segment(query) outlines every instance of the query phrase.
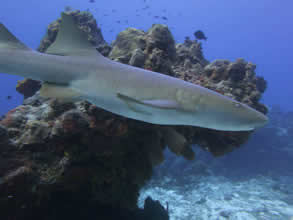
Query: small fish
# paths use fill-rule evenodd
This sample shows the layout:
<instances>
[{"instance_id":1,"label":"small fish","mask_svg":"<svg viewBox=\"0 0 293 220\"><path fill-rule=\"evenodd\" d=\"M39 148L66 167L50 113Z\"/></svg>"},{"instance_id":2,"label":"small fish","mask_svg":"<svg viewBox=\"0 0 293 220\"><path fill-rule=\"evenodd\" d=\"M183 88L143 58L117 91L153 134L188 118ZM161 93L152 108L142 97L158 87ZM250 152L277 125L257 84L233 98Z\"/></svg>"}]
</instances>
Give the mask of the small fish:
<instances>
[{"instance_id":1,"label":"small fish","mask_svg":"<svg viewBox=\"0 0 293 220\"><path fill-rule=\"evenodd\" d=\"M13 97L9 95L5 98L8 100L11 100L12 98Z\"/></svg>"},{"instance_id":2,"label":"small fish","mask_svg":"<svg viewBox=\"0 0 293 220\"><path fill-rule=\"evenodd\" d=\"M89 0L89 3L95 3L95 0Z\"/></svg>"},{"instance_id":3,"label":"small fish","mask_svg":"<svg viewBox=\"0 0 293 220\"><path fill-rule=\"evenodd\" d=\"M168 20L168 18L164 16L160 17L164 20Z\"/></svg>"},{"instance_id":4,"label":"small fish","mask_svg":"<svg viewBox=\"0 0 293 220\"><path fill-rule=\"evenodd\" d=\"M201 40L207 40L207 38L204 33L200 30L199 30L195 32L194 33L194 37L195 35L196 39Z\"/></svg>"}]
</instances>

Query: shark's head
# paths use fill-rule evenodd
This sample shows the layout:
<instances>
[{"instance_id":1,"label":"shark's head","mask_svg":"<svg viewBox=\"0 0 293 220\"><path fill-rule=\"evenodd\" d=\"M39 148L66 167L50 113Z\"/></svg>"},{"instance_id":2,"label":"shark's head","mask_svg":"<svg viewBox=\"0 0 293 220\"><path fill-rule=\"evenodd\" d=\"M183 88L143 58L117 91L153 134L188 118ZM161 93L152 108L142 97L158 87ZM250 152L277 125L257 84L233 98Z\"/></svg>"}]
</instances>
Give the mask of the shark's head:
<instances>
[{"instance_id":1,"label":"shark's head","mask_svg":"<svg viewBox=\"0 0 293 220\"><path fill-rule=\"evenodd\" d=\"M219 115L217 122L220 124L216 125L215 126L219 125L221 129L225 130L244 131L249 130L253 130L262 127L268 122L268 118L263 114L261 112L257 111L254 109L245 104L237 102L237 101L229 99L226 99L222 105L218 107L218 117Z\"/></svg>"},{"instance_id":2,"label":"shark's head","mask_svg":"<svg viewBox=\"0 0 293 220\"><path fill-rule=\"evenodd\" d=\"M198 126L205 127L218 130L231 131L247 131L255 129L264 126L268 122L268 118L260 112L252 108L245 104L239 102L227 97L217 93L209 91L207 94L202 93L198 96L193 96L193 100L192 102L195 106L195 110L192 117L194 122L194 124L198 124Z\"/></svg>"}]
</instances>

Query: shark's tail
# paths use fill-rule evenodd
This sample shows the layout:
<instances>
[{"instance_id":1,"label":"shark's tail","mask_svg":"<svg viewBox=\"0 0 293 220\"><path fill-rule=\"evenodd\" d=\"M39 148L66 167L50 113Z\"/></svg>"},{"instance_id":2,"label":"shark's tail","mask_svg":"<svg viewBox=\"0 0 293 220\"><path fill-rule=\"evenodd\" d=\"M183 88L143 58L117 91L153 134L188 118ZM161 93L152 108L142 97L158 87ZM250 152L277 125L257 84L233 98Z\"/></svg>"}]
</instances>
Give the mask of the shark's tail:
<instances>
[{"instance_id":1,"label":"shark's tail","mask_svg":"<svg viewBox=\"0 0 293 220\"><path fill-rule=\"evenodd\" d=\"M0 50L6 48L17 49L28 50L32 50L26 46L13 35L1 22L0 24Z\"/></svg>"},{"instance_id":2,"label":"shark's tail","mask_svg":"<svg viewBox=\"0 0 293 220\"><path fill-rule=\"evenodd\" d=\"M11 73L13 74L10 70L13 65L13 61L15 57L13 59L13 56L17 55L17 51L28 51L30 52L34 50L32 50L26 46L13 35L1 22L0 25L0 72L7 73Z\"/></svg>"}]
</instances>

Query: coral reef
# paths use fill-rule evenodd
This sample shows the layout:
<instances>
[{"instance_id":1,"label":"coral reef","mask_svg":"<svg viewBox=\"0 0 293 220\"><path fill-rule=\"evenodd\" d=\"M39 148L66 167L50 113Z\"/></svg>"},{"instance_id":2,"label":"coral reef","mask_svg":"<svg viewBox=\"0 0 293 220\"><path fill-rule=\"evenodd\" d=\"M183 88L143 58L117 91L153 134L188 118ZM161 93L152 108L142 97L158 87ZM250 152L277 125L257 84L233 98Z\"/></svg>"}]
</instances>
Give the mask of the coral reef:
<instances>
[{"instance_id":1,"label":"coral reef","mask_svg":"<svg viewBox=\"0 0 293 220\"><path fill-rule=\"evenodd\" d=\"M167 26L159 24L155 24L146 32L141 31L134 28L129 28L119 34L116 40L112 44L113 48L109 56L111 59L128 64L147 69L158 72L167 74L172 75L173 72L172 67L172 61L174 61L176 56L175 42Z\"/></svg>"},{"instance_id":2,"label":"coral reef","mask_svg":"<svg viewBox=\"0 0 293 220\"><path fill-rule=\"evenodd\" d=\"M25 100L24 104L8 112L1 122L0 133L0 158L1 163L0 168L0 198L1 207L7 207L8 212L6 216L17 214L19 218L25 215L35 208L44 208L53 204L58 200L68 200L62 196L74 194L76 198L86 199L99 204L129 210L136 209L137 199L139 190L152 175L152 167L149 148L153 138L157 135L151 126L145 126L142 122L130 121L102 110L86 102L74 103L59 103L55 100L42 99L36 95ZM11 210L21 210L16 213ZM156 150L160 150L160 144Z\"/></svg>"},{"instance_id":3,"label":"coral reef","mask_svg":"<svg viewBox=\"0 0 293 220\"><path fill-rule=\"evenodd\" d=\"M191 144L196 144L215 155L222 155L232 150L246 142L251 132L223 132L195 127L183 126L162 126L154 125L121 117L105 111L87 102L66 103L51 99L44 99L37 94L30 96L39 88L39 83L26 80L17 89L26 96L23 105L11 110L0 122L0 204L6 211L1 214L10 219L25 219L29 218L33 210L38 210L33 217L37 217L43 213L62 213L61 216L73 210L90 213L89 207L103 207L111 213L115 210L125 210L132 211L137 209L137 202L139 190L151 176L153 167L163 162L163 151L167 143L171 151L189 160L195 159L195 155L191 148ZM220 60L210 63L204 59L200 44L195 40L186 39L183 44L176 44L167 26L158 24L154 25L146 32L131 28L121 32L111 46L106 44L93 16L89 12L71 11L66 11L74 17L79 27L87 33L91 42L103 55L120 62L178 77L191 82L207 87L243 102L265 113L267 108L258 102L266 87L264 79L255 76L255 65L240 59L235 62ZM38 50L43 53L55 39L60 23L60 19L49 25L47 33ZM55 208L51 211L53 203Z\"/></svg>"},{"instance_id":4,"label":"coral reef","mask_svg":"<svg viewBox=\"0 0 293 220\"><path fill-rule=\"evenodd\" d=\"M34 95L41 87L41 83L38 81L30 79L25 79L23 80L19 80L17 84L16 89L19 93L23 94L23 95L25 99Z\"/></svg>"},{"instance_id":5,"label":"coral reef","mask_svg":"<svg viewBox=\"0 0 293 220\"><path fill-rule=\"evenodd\" d=\"M143 51L145 49L146 43L144 37L144 32L133 28L128 28L125 30L118 34L117 39L113 42L112 47L113 47L111 53L110 51L109 58L110 58L123 63L128 63L133 55L135 50L139 49ZM138 66L141 67L143 66Z\"/></svg>"}]
</instances>

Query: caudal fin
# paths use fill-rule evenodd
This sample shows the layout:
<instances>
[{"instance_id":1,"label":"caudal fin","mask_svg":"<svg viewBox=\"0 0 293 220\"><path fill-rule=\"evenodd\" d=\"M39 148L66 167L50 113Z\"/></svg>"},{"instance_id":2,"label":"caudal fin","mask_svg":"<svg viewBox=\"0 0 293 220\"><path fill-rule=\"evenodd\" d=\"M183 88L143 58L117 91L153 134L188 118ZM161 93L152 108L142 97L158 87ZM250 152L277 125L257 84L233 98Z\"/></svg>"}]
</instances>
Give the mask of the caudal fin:
<instances>
[{"instance_id":1,"label":"caudal fin","mask_svg":"<svg viewBox=\"0 0 293 220\"><path fill-rule=\"evenodd\" d=\"M13 35L1 22L0 24L0 50L6 48L26 50L30 50L31 49L26 46Z\"/></svg>"}]
</instances>

